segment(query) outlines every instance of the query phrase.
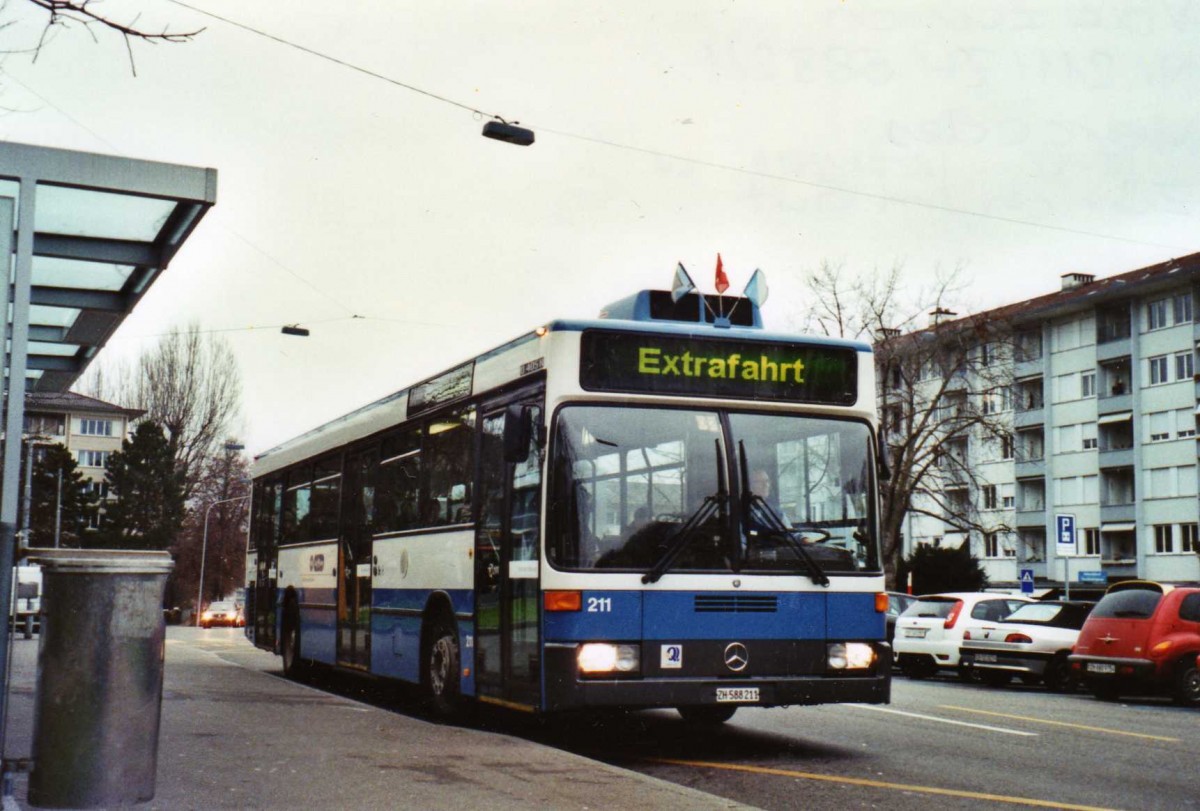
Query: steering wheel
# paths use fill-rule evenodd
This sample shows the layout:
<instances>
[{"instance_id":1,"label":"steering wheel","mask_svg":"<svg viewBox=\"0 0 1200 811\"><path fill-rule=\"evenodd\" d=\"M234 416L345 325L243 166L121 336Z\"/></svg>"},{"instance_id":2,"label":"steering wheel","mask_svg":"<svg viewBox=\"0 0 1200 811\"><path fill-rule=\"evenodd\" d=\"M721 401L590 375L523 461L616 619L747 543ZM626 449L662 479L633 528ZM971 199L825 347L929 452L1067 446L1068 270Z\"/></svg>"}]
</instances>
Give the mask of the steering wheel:
<instances>
[{"instance_id":1,"label":"steering wheel","mask_svg":"<svg viewBox=\"0 0 1200 811\"><path fill-rule=\"evenodd\" d=\"M802 543L811 544L816 544L823 543L832 537L832 533L822 528L814 527L809 527L805 528L792 528L793 534L800 535ZM810 539L806 536L810 534L816 534L816 538Z\"/></svg>"}]
</instances>

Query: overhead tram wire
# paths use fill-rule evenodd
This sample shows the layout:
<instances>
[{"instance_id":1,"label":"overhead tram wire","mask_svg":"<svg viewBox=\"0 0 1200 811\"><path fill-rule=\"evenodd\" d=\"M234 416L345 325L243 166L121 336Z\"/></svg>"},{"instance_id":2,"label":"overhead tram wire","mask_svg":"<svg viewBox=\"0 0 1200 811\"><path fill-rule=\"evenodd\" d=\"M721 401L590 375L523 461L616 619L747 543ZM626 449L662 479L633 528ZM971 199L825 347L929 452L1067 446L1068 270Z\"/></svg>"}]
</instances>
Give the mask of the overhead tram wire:
<instances>
[{"instance_id":1,"label":"overhead tram wire","mask_svg":"<svg viewBox=\"0 0 1200 811\"><path fill-rule=\"evenodd\" d=\"M527 122L525 127L562 137L704 167L869 199L1010 224L1112 241L1176 250L1187 250L1182 246L1168 244L1005 216L813 181L660 151L545 127ZM365 68L264 31L178 0L167 0L176 5L337 65L487 118L505 121L499 116Z\"/></svg>"}]
</instances>

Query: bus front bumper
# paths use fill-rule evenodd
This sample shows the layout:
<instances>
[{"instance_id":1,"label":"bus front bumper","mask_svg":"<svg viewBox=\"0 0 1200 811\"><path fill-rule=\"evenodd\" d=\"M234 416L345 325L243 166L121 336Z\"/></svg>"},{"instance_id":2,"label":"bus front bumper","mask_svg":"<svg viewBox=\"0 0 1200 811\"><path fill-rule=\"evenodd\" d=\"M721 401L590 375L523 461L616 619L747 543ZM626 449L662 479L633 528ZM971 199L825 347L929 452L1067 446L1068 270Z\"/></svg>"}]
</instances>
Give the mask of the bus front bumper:
<instances>
[{"instance_id":1,"label":"bus front bumper","mask_svg":"<svg viewBox=\"0 0 1200 811\"><path fill-rule=\"evenodd\" d=\"M830 703L889 703L891 685L890 650L873 671L858 675L753 675L745 677L716 676L582 677L579 673L574 648L548 646L545 650L545 710L552 711L602 707L627 709L725 704L748 706L812 705Z\"/></svg>"}]
</instances>

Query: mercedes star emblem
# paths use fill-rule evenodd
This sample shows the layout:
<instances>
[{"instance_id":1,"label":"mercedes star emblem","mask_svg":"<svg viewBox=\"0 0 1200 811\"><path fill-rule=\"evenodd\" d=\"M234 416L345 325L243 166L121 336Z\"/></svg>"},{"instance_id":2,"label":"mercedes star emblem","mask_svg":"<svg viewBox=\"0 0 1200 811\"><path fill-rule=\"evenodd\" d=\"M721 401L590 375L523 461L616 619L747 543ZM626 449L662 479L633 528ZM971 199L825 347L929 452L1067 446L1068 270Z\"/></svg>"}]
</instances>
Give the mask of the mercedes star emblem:
<instances>
[{"instance_id":1,"label":"mercedes star emblem","mask_svg":"<svg viewBox=\"0 0 1200 811\"><path fill-rule=\"evenodd\" d=\"M724 661L729 670L735 672L739 672L747 668L749 655L747 648L741 643L735 642L728 644L724 651Z\"/></svg>"}]
</instances>

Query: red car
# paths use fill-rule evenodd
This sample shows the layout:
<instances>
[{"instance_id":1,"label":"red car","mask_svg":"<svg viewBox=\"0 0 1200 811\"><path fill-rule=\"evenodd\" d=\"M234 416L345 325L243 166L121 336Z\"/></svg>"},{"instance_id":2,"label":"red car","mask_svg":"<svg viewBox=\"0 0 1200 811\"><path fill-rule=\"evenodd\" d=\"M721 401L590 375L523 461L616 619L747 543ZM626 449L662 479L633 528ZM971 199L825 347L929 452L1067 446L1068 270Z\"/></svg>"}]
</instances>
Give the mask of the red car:
<instances>
[{"instance_id":1,"label":"red car","mask_svg":"<svg viewBox=\"0 0 1200 811\"><path fill-rule=\"evenodd\" d=\"M1167 694L1182 705L1200 708L1200 588L1171 586L1141 581L1130 581L1112 586L1096 606L1083 626L1069 660L1073 673L1098 698L1111 700L1123 695Z\"/></svg>"}]
</instances>

